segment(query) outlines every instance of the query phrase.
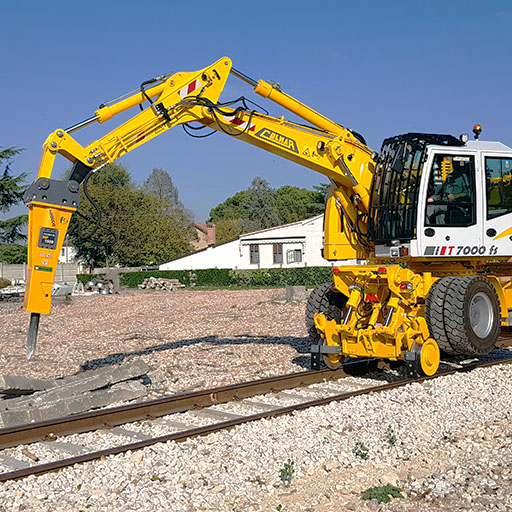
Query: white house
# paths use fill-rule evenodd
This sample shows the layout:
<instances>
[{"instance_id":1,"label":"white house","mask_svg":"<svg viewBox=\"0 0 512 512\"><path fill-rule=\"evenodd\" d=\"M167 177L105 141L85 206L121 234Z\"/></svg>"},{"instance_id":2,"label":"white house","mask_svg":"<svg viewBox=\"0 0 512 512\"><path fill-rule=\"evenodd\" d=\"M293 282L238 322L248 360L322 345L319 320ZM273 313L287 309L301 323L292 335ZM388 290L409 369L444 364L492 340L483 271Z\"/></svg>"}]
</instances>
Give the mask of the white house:
<instances>
[{"instance_id":1,"label":"white house","mask_svg":"<svg viewBox=\"0 0 512 512\"><path fill-rule=\"evenodd\" d=\"M321 257L321 250L323 246L323 214L312 218L276 227L242 235L238 239L215 246L209 247L186 256L161 265L159 270L190 270L216 268L247 269L316 266L334 266L337 262L329 262Z\"/></svg>"},{"instance_id":2,"label":"white house","mask_svg":"<svg viewBox=\"0 0 512 512\"><path fill-rule=\"evenodd\" d=\"M61 263L75 263L76 251L71 245L67 237L66 237L63 244L59 257L58 262Z\"/></svg>"}]
</instances>

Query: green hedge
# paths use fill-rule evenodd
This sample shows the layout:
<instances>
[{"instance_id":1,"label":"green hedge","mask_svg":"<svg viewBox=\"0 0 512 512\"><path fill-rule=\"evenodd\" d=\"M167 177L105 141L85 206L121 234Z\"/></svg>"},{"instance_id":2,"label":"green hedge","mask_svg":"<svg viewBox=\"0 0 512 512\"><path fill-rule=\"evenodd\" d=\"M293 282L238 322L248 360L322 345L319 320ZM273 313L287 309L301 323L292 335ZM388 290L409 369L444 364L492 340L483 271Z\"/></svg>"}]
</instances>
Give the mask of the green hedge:
<instances>
[{"instance_id":1,"label":"green hedge","mask_svg":"<svg viewBox=\"0 0 512 512\"><path fill-rule=\"evenodd\" d=\"M332 267L304 267L302 268L270 269L254 270L241 270L231 271L231 280L234 286L243 287L261 287L268 286L277 287L289 285L303 285L307 287L312 287L332 279Z\"/></svg>"},{"instance_id":2,"label":"green hedge","mask_svg":"<svg viewBox=\"0 0 512 512\"><path fill-rule=\"evenodd\" d=\"M190 271L186 270L178 271L160 271L156 270L125 273L120 274L120 284L134 288L143 282L146 277L177 279L188 287L193 286L234 288L273 287L283 287L287 285L302 285L310 288L332 279L332 267L305 267L301 268L288 268L252 270L206 269ZM78 274L77 279L84 284L98 275Z\"/></svg>"},{"instance_id":3,"label":"green hedge","mask_svg":"<svg viewBox=\"0 0 512 512\"><path fill-rule=\"evenodd\" d=\"M230 269L202 269L191 271L192 277L191 281L195 283L196 286L206 286L227 287L231 287L234 283L232 278Z\"/></svg>"}]
</instances>

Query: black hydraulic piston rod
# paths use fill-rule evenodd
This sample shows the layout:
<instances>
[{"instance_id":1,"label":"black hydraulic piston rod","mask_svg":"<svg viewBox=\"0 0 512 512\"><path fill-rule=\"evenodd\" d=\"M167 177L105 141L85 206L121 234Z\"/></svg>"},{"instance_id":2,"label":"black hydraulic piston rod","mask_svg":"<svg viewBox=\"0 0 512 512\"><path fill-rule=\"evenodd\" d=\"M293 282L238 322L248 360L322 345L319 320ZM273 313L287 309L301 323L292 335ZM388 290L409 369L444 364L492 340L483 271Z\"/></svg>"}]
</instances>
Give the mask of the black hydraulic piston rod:
<instances>
[{"instance_id":1,"label":"black hydraulic piston rod","mask_svg":"<svg viewBox=\"0 0 512 512\"><path fill-rule=\"evenodd\" d=\"M234 68L231 68L231 74L232 74L243 81L247 83L253 87L256 87L258 84L258 82L239 71Z\"/></svg>"}]
</instances>

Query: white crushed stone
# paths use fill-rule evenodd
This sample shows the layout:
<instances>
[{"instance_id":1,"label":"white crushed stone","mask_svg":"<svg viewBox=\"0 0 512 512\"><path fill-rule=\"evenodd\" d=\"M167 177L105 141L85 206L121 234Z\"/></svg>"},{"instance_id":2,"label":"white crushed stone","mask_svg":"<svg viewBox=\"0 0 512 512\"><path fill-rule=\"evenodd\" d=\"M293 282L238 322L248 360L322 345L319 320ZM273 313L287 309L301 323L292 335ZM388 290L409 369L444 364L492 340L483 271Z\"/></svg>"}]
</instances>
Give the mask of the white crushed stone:
<instances>
[{"instance_id":1,"label":"white crushed stone","mask_svg":"<svg viewBox=\"0 0 512 512\"><path fill-rule=\"evenodd\" d=\"M282 510L313 510L323 512L338 510L509 510L512 506L512 435L510 430L512 366L504 365L446 377L385 392L357 397L341 402L297 412L293 415L255 422L180 443L170 442L149 447L136 452L110 456L106 460L78 465L61 472L0 484L0 511L62 511L66 510L139 511L171 510L176 512L206 510L224 511L271 510L284 503ZM406 497L382 506L377 503L359 501L363 489L383 483L397 483ZM296 472L288 487L278 477L285 462L293 459ZM362 443L369 453L367 461L354 454L355 442ZM388 438L388 428L395 435L397 441L392 445Z\"/></svg>"}]
</instances>

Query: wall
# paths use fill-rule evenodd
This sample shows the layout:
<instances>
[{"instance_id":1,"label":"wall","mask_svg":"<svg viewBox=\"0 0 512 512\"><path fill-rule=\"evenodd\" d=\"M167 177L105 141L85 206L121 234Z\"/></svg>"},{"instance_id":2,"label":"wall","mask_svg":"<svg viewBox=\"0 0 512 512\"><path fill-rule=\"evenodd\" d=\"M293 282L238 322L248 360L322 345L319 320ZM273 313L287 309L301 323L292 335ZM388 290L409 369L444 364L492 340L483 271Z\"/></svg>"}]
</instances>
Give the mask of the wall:
<instances>
[{"instance_id":1,"label":"wall","mask_svg":"<svg viewBox=\"0 0 512 512\"><path fill-rule=\"evenodd\" d=\"M160 265L160 270L186 270L216 268L247 269L270 268L283 268L312 266L316 267L333 266L341 262L328 262L321 257L321 250L323 246L323 216L321 215L304 221L243 235L237 240L202 250L185 257ZM273 263L273 247L274 243L283 244L283 264ZM287 263L287 251L297 249L302 250L302 262ZM258 245L260 258L259 264L250 264L250 244Z\"/></svg>"},{"instance_id":2,"label":"wall","mask_svg":"<svg viewBox=\"0 0 512 512\"><path fill-rule=\"evenodd\" d=\"M241 260L239 248L239 240L235 240L215 247L210 247L197 252L185 257L160 265L160 270L189 270L215 268L240 268Z\"/></svg>"},{"instance_id":3,"label":"wall","mask_svg":"<svg viewBox=\"0 0 512 512\"><path fill-rule=\"evenodd\" d=\"M7 279L11 282L16 279L25 281L26 279L28 266L25 264L8 264L0 263L0 277ZM76 282L76 274L80 271L78 263L59 263L56 269L55 282L60 283L65 282L71 284Z\"/></svg>"}]
</instances>

